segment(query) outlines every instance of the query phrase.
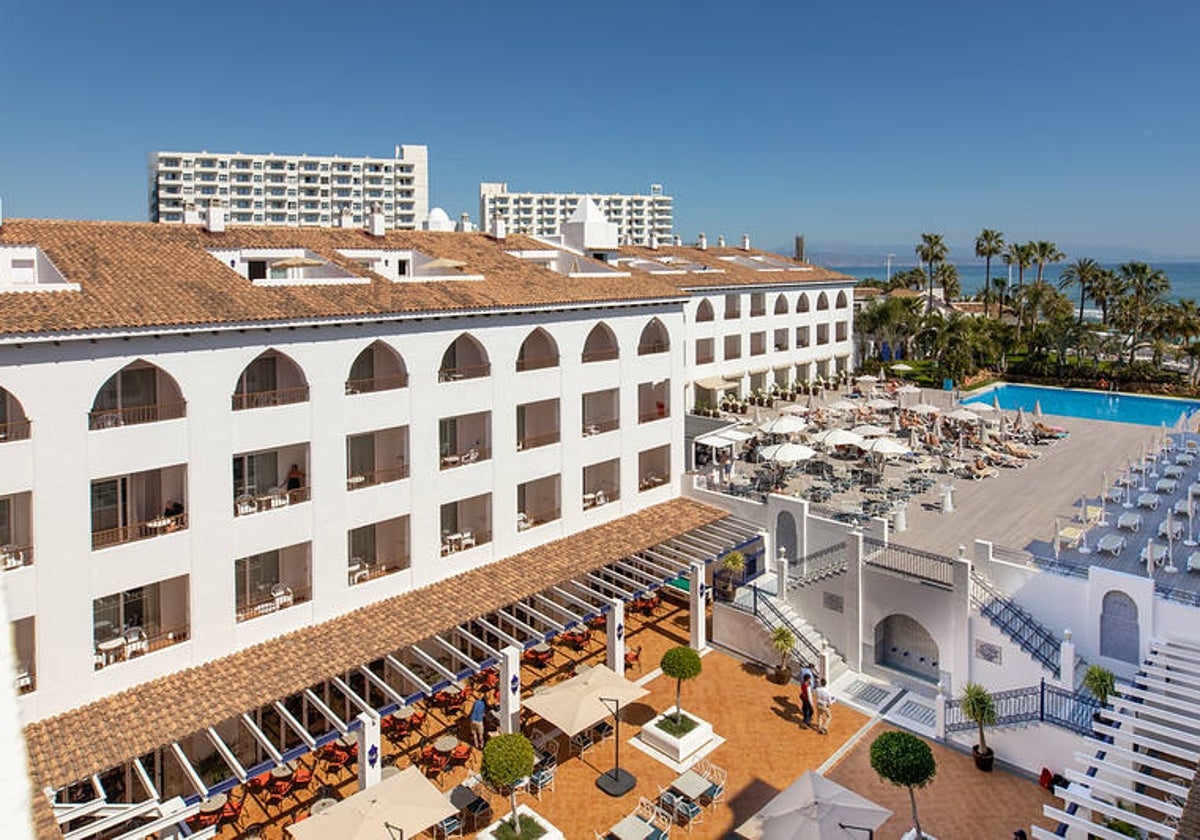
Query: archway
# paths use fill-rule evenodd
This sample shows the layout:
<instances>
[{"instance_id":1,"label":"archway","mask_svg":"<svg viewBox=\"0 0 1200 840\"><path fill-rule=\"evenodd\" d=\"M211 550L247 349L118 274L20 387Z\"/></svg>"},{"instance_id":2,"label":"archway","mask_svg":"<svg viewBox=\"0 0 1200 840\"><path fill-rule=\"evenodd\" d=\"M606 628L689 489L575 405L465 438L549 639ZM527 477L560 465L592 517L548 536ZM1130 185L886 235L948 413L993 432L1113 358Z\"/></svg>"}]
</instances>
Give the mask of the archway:
<instances>
[{"instance_id":1,"label":"archway","mask_svg":"<svg viewBox=\"0 0 1200 840\"><path fill-rule=\"evenodd\" d=\"M178 384L170 375L155 365L140 359L127 365L108 379L97 392L89 417L89 429L97 429L174 419L184 416L186 407Z\"/></svg>"},{"instance_id":2,"label":"archway","mask_svg":"<svg viewBox=\"0 0 1200 840\"><path fill-rule=\"evenodd\" d=\"M468 333L463 333L450 344L444 354L439 370L439 382L445 382L485 377L490 375L490 364L486 350L480 342Z\"/></svg>"},{"instance_id":3,"label":"archway","mask_svg":"<svg viewBox=\"0 0 1200 840\"><path fill-rule=\"evenodd\" d=\"M810 311L810 302L807 294L802 293L798 295L796 311L798 313L806 313Z\"/></svg>"},{"instance_id":4,"label":"archway","mask_svg":"<svg viewBox=\"0 0 1200 840\"><path fill-rule=\"evenodd\" d=\"M787 314L789 310L789 306L785 295L781 294L777 297L774 307L774 314L776 315Z\"/></svg>"},{"instance_id":5,"label":"archway","mask_svg":"<svg viewBox=\"0 0 1200 840\"><path fill-rule=\"evenodd\" d=\"M407 369L402 357L389 345L376 339L355 358L351 366L344 389L348 395L398 389L407 387L408 381Z\"/></svg>"},{"instance_id":6,"label":"archway","mask_svg":"<svg viewBox=\"0 0 1200 840\"><path fill-rule=\"evenodd\" d=\"M664 324L657 318L653 318L642 331L639 341L638 350L638 355L644 355L667 352L670 348L669 334Z\"/></svg>"},{"instance_id":7,"label":"archway","mask_svg":"<svg viewBox=\"0 0 1200 840\"><path fill-rule=\"evenodd\" d=\"M917 621L906 614L892 614L877 624L875 630L875 661L878 665L900 671L920 679L936 683L939 676L939 653L937 643L925 628Z\"/></svg>"},{"instance_id":8,"label":"archway","mask_svg":"<svg viewBox=\"0 0 1200 840\"><path fill-rule=\"evenodd\" d=\"M307 401L309 397L307 382L302 370L289 356L272 349L262 353L244 368L238 379L233 396L233 410L239 410L284 405Z\"/></svg>"},{"instance_id":9,"label":"archway","mask_svg":"<svg viewBox=\"0 0 1200 840\"><path fill-rule=\"evenodd\" d=\"M516 363L517 372L534 370L558 366L559 360L559 351L556 343L547 331L539 326L528 335L520 347Z\"/></svg>"},{"instance_id":10,"label":"archway","mask_svg":"<svg viewBox=\"0 0 1200 840\"><path fill-rule=\"evenodd\" d=\"M775 538L775 543L778 548L783 548L789 565L795 565L799 560L796 522L792 514L788 511L782 511L777 515Z\"/></svg>"},{"instance_id":11,"label":"archway","mask_svg":"<svg viewBox=\"0 0 1200 840\"><path fill-rule=\"evenodd\" d=\"M695 319L697 323L702 322L709 322L714 320L714 311L711 302L706 298L701 300L697 308Z\"/></svg>"},{"instance_id":12,"label":"archway","mask_svg":"<svg viewBox=\"0 0 1200 840\"><path fill-rule=\"evenodd\" d=\"M581 356L581 361L585 363L618 359L619 353L619 347L614 333L603 321L595 325L587 336Z\"/></svg>"},{"instance_id":13,"label":"archway","mask_svg":"<svg viewBox=\"0 0 1200 840\"><path fill-rule=\"evenodd\" d=\"M827 295L825 292L821 292L818 297L816 305L816 309L819 311L829 309L829 300Z\"/></svg>"},{"instance_id":14,"label":"archway","mask_svg":"<svg viewBox=\"0 0 1200 840\"><path fill-rule=\"evenodd\" d=\"M835 303L835 308L840 309L846 308L848 305L848 299L845 291L839 291Z\"/></svg>"},{"instance_id":15,"label":"archway","mask_svg":"<svg viewBox=\"0 0 1200 840\"><path fill-rule=\"evenodd\" d=\"M1140 662L1140 633L1137 604L1126 593L1116 590L1112 590L1104 594L1100 619L1100 655L1134 664Z\"/></svg>"},{"instance_id":16,"label":"archway","mask_svg":"<svg viewBox=\"0 0 1200 840\"><path fill-rule=\"evenodd\" d=\"M19 400L10 392L0 386L0 443L8 441L29 439L31 425Z\"/></svg>"}]
</instances>

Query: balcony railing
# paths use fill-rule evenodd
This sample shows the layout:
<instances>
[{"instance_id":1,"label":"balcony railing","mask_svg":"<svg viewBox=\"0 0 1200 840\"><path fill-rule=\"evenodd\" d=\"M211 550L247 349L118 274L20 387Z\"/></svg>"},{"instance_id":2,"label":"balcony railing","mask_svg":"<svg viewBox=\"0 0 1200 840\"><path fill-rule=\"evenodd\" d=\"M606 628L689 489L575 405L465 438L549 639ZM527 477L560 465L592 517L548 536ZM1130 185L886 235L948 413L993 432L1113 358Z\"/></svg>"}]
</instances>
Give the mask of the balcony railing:
<instances>
[{"instance_id":1,"label":"balcony railing","mask_svg":"<svg viewBox=\"0 0 1200 840\"><path fill-rule=\"evenodd\" d=\"M232 398L232 407L234 411L267 407L288 405L308 401L309 397L309 387L305 385L300 387L270 391L249 392L235 393Z\"/></svg>"},{"instance_id":2,"label":"balcony railing","mask_svg":"<svg viewBox=\"0 0 1200 840\"><path fill-rule=\"evenodd\" d=\"M517 525L518 531L523 531L558 520L561 516L561 512L559 508L553 508L531 513L519 512L517 518Z\"/></svg>"},{"instance_id":3,"label":"balcony railing","mask_svg":"<svg viewBox=\"0 0 1200 840\"><path fill-rule=\"evenodd\" d=\"M409 469L407 465L399 465L393 467L383 468L346 476L347 490L355 490L403 479L409 477Z\"/></svg>"},{"instance_id":4,"label":"balcony railing","mask_svg":"<svg viewBox=\"0 0 1200 840\"><path fill-rule=\"evenodd\" d=\"M583 352L581 357L583 363L597 362L613 360L619 358L619 352L617 348L607 348L603 349Z\"/></svg>"},{"instance_id":5,"label":"balcony railing","mask_svg":"<svg viewBox=\"0 0 1200 840\"><path fill-rule=\"evenodd\" d=\"M669 409L657 409L639 412L639 423L643 423L652 422L656 420L668 418L670 415Z\"/></svg>"},{"instance_id":6,"label":"balcony railing","mask_svg":"<svg viewBox=\"0 0 1200 840\"><path fill-rule=\"evenodd\" d=\"M139 634L136 630L128 630L123 634L103 642L95 642L94 657L94 668L97 670L175 645L187 640L189 636L189 628L185 625L177 627L165 628L149 634L143 632Z\"/></svg>"},{"instance_id":7,"label":"balcony railing","mask_svg":"<svg viewBox=\"0 0 1200 840\"><path fill-rule=\"evenodd\" d=\"M24 567L33 563L33 546L0 545L0 563L5 571Z\"/></svg>"},{"instance_id":8,"label":"balcony railing","mask_svg":"<svg viewBox=\"0 0 1200 840\"><path fill-rule=\"evenodd\" d=\"M454 553L490 543L492 534L488 531L470 529L459 533L444 535L442 539L441 555L444 557Z\"/></svg>"},{"instance_id":9,"label":"balcony railing","mask_svg":"<svg viewBox=\"0 0 1200 840\"><path fill-rule=\"evenodd\" d=\"M447 382L486 377L490 375L490 363L481 365L439 369L438 374L439 382Z\"/></svg>"},{"instance_id":10,"label":"balcony railing","mask_svg":"<svg viewBox=\"0 0 1200 840\"><path fill-rule=\"evenodd\" d=\"M31 668L23 668L19 669L14 682L15 687L19 695L27 694L36 690L36 672Z\"/></svg>"},{"instance_id":11,"label":"balcony railing","mask_svg":"<svg viewBox=\"0 0 1200 840\"><path fill-rule=\"evenodd\" d=\"M516 370L520 372L536 370L545 368L556 367L559 365L559 357L556 355L552 356L544 356L528 358L518 358L516 365Z\"/></svg>"},{"instance_id":12,"label":"balcony railing","mask_svg":"<svg viewBox=\"0 0 1200 840\"><path fill-rule=\"evenodd\" d=\"M714 360L714 355L711 351L704 354L698 354L695 361L696 365L711 364Z\"/></svg>"},{"instance_id":13,"label":"balcony railing","mask_svg":"<svg viewBox=\"0 0 1200 840\"><path fill-rule=\"evenodd\" d=\"M0 442L23 440L30 438L31 429L31 425L30 421L14 421L4 424L0 424Z\"/></svg>"},{"instance_id":14,"label":"balcony railing","mask_svg":"<svg viewBox=\"0 0 1200 840\"><path fill-rule=\"evenodd\" d=\"M93 550L120 544L147 539L186 529L188 525L187 513L170 516L161 516L147 521L132 523L107 530L93 531L92 536L92 546Z\"/></svg>"},{"instance_id":15,"label":"balcony railing","mask_svg":"<svg viewBox=\"0 0 1200 840\"><path fill-rule=\"evenodd\" d=\"M276 584L272 591L237 604L236 619L239 623L276 612L298 604L308 602L311 598L311 586L290 587L280 584Z\"/></svg>"},{"instance_id":16,"label":"balcony railing","mask_svg":"<svg viewBox=\"0 0 1200 840\"><path fill-rule=\"evenodd\" d=\"M610 418L612 419L594 420L589 420L585 419L582 429L582 435L585 437L602 434L619 428L619 418Z\"/></svg>"},{"instance_id":17,"label":"balcony railing","mask_svg":"<svg viewBox=\"0 0 1200 840\"><path fill-rule=\"evenodd\" d=\"M665 484L667 479L653 472L651 472L644 475L639 481L639 490L644 491L656 488Z\"/></svg>"},{"instance_id":18,"label":"balcony railing","mask_svg":"<svg viewBox=\"0 0 1200 840\"><path fill-rule=\"evenodd\" d=\"M669 342L647 342L639 345L638 350L638 355L645 355L668 352L670 348Z\"/></svg>"},{"instance_id":19,"label":"balcony railing","mask_svg":"<svg viewBox=\"0 0 1200 840\"><path fill-rule=\"evenodd\" d=\"M234 499L234 516L243 516L284 507L290 505L308 501L310 497L310 488L305 487L295 489L274 491L263 495L244 494Z\"/></svg>"},{"instance_id":20,"label":"balcony railing","mask_svg":"<svg viewBox=\"0 0 1200 840\"><path fill-rule=\"evenodd\" d=\"M186 415L186 401L169 403L89 411L89 430L98 430L181 418Z\"/></svg>"},{"instance_id":21,"label":"balcony railing","mask_svg":"<svg viewBox=\"0 0 1200 840\"><path fill-rule=\"evenodd\" d=\"M618 489L597 489L585 491L582 497L582 505L585 510L603 505L620 499L620 494Z\"/></svg>"},{"instance_id":22,"label":"balcony railing","mask_svg":"<svg viewBox=\"0 0 1200 840\"><path fill-rule=\"evenodd\" d=\"M408 374L396 374L396 375L363 379L355 379L347 380L345 384L345 395L353 395L405 388L408 386Z\"/></svg>"},{"instance_id":23,"label":"balcony railing","mask_svg":"<svg viewBox=\"0 0 1200 840\"><path fill-rule=\"evenodd\" d=\"M554 431L538 435L531 435L517 439L517 449L521 451L559 443L561 436L558 431Z\"/></svg>"},{"instance_id":24,"label":"balcony railing","mask_svg":"<svg viewBox=\"0 0 1200 840\"><path fill-rule=\"evenodd\" d=\"M490 449L486 447L472 447L460 453L448 453L441 456L440 461L440 468L444 470L490 459Z\"/></svg>"},{"instance_id":25,"label":"balcony railing","mask_svg":"<svg viewBox=\"0 0 1200 840\"><path fill-rule=\"evenodd\" d=\"M407 554L397 558L382 560L351 562L348 568L348 581L351 586L389 575L410 568L410 558Z\"/></svg>"}]
</instances>

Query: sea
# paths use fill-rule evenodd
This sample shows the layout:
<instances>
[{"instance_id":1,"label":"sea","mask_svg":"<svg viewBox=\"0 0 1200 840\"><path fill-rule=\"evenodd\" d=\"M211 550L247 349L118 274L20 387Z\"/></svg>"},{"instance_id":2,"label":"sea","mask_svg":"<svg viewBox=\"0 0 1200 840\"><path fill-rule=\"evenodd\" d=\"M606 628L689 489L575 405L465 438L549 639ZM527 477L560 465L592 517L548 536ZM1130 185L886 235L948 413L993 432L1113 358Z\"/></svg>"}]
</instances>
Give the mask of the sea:
<instances>
[{"instance_id":1,"label":"sea","mask_svg":"<svg viewBox=\"0 0 1200 840\"><path fill-rule=\"evenodd\" d=\"M1163 271L1170 281L1171 288L1167 295L1168 300L1178 301L1185 298L1200 301L1200 262L1151 263L1153 268ZM973 296L982 289L985 279L985 265L957 264L964 296ZM886 266L831 266L829 268L860 279L871 279L886 280ZM1043 277L1056 285L1064 265L1060 263L1046 266ZM993 281L997 275L1008 276L1008 267L1001 263L992 265ZM892 275L913 267L892 262ZM1036 267L1025 272L1026 284L1036 278ZM1066 291L1067 297L1078 302L1078 289ZM1011 274L1011 287L1016 288L1017 274L1015 270ZM1115 270L1119 264L1107 264L1103 266Z\"/></svg>"}]
</instances>

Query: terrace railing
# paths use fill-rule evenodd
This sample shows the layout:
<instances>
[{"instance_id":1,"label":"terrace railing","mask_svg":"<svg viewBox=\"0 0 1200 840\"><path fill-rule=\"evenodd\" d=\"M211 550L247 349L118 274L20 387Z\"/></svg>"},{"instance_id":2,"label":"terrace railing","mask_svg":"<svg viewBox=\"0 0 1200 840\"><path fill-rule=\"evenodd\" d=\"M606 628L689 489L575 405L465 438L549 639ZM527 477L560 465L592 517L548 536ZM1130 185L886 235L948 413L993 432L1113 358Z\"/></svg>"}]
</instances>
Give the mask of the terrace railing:
<instances>
[{"instance_id":1,"label":"terrace railing","mask_svg":"<svg viewBox=\"0 0 1200 840\"><path fill-rule=\"evenodd\" d=\"M789 582L791 586L806 586L847 571L848 563L844 541L840 542L826 548L809 554L797 561L789 564Z\"/></svg>"},{"instance_id":2,"label":"terrace railing","mask_svg":"<svg viewBox=\"0 0 1200 840\"><path fill-rule=\"evenodd\" d=\"M945 556L871 539L864 539L864 565L887 570L923 582L945 587L953 587L955 560Z\"/></svg>"},{"instance_id":3,"label":"terrace railing","mask_svg":"<svg viewBox=\"0 0 1200 840\"><path fill-rule=\"evenodd\" d=\"M298 587L285 587L276 594L266 593L238 604L236 611L236 621L241 622L276 612L307 601L311 600L311 587L307 585Z\"/></svg>"},{"instance_id":4,"label":"terrace railing","mask_svg":"<svg viewBox=\"0 0 1200 840\"><path fill-rule=\"evenodd\" d=\"M409 477L409 469L407 465L398 465L396 466L367 471L347 476L347 490L354 490L403 479Z\"/></svg>"},{"instance_id":5,"label":"terrace railing","mask_svg":"<svg viewBox=\"0 0 1200 840\"><path fill-rule=\"evenodd\" d=\"M11 441L24 440L30 438L31 428L31 421L11 421L11 422L0 424L0 443Z\"/></svg>"},{"instance_id":6,"label":"terrace railing","mask_svg":"<svg viewBox=\"0 0 1200 840\"><path fill-rule=\"evenodd\" d=\"M186 530L188 526L187 513L170 516L162 516L148 521L132 523L115 528L92 532L92 548L96 549L155 537L181 530Z\"/></svg>"},{"instance_id":7,"label":"terrace railing","mask_svg":"<svg viewBox=\"0 0 1200 840\"><path fill-rule=\"evenodd\" d=\"M97 410L89 412L89 430L105 429L181 418L186 415L186 402L177 402Z\"/></svg>"},{"instance_id":8,"label":"terrace railing","mask_svg":"<svg viewBox=\"0 0 1200 840\"><path fill-rule=\"evenodd\" d=\"M994 726L1006 726L1033 723L1048 723L1086 736L1092 734L1092 714L1100 709L1098 701L1086 693L1067 690L1041 680L1040 684L993 693L992 697L996 707L997 720ZM974 730L978 725L963 714L961 699L952 699L945 702L945 728L947 733Z\"/></svg>"},{"instance_id":9,"label":"terrace railing","mask_svg":"<svg viewBox=\"0 0 1200 840\"><path fill-rule=\"evenodd\" d=\"M490 375L490 364L482 364L484 365L467 366L463 366L452 368L445 368L439 369L438 374L439 382L450 382L469 379L486 377Z\"/></svg>"},{"instance_id":10,"label":"terrace railing","mask_svg":"<svg viewBox=\"0 0 1200 840\"><path fill-rule=\"evenodd\" d=\"M517 439L517 446L518 450L522 451L559 443L561 436L559 430L536 435L530 435Z\"/></svg>"},{"instance_id":11,"label":"terrace railing","mask_svg":"<svg viewBox=\"0 0 1200 840\"><path fill-rule=\"evenodd\" d=\"M232 410L236 411L266 407L281 406L309 401L309 387L306 385L294 388L266 391L235 393L232 397Z\"/></svg>"},{"instance_id":12,"label":"terrace railing","mask_svg":"<svg viewBox=\"0 0 1200 840\"><path fill-rule=\"evenodd\" d=\"M396 375L347 380L345 384L345 395L353 395L404 388L408 386L408 374L396 374Z\"/></svg>"},{"instance_id":13,"label":"terrace railing","mask_svg":"<svg viewBox=\"0 0 1200 840\"><path fill-rule=\"evenodd\" d=\"M619 355L618 348L609 348L590 351L586 351L581 354L581 359L583 363L616 360Z\"/></svg>"}]
</instances>

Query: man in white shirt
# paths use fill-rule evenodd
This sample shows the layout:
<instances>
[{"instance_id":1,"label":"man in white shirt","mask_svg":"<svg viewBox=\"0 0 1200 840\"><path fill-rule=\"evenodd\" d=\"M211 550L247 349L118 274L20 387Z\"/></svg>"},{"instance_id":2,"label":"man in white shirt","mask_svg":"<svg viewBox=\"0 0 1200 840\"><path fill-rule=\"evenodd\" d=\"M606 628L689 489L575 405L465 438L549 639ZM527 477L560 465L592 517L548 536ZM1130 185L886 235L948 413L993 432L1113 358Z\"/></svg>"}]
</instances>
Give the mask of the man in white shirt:
<instances>
[{"instance_id":1,"label":"man in white shirt","mask_svg":"<svg viewBox=\"0 0 1200 840\"><path fill-rule=\"evenodd\" d=\"M825 679L821 678L815 692L817 711L817 718L816 722L818 731L822 734L827 734L829 725L832 719L832 709L835 699L826 685Z\"/></svg>"}]
</instances>

